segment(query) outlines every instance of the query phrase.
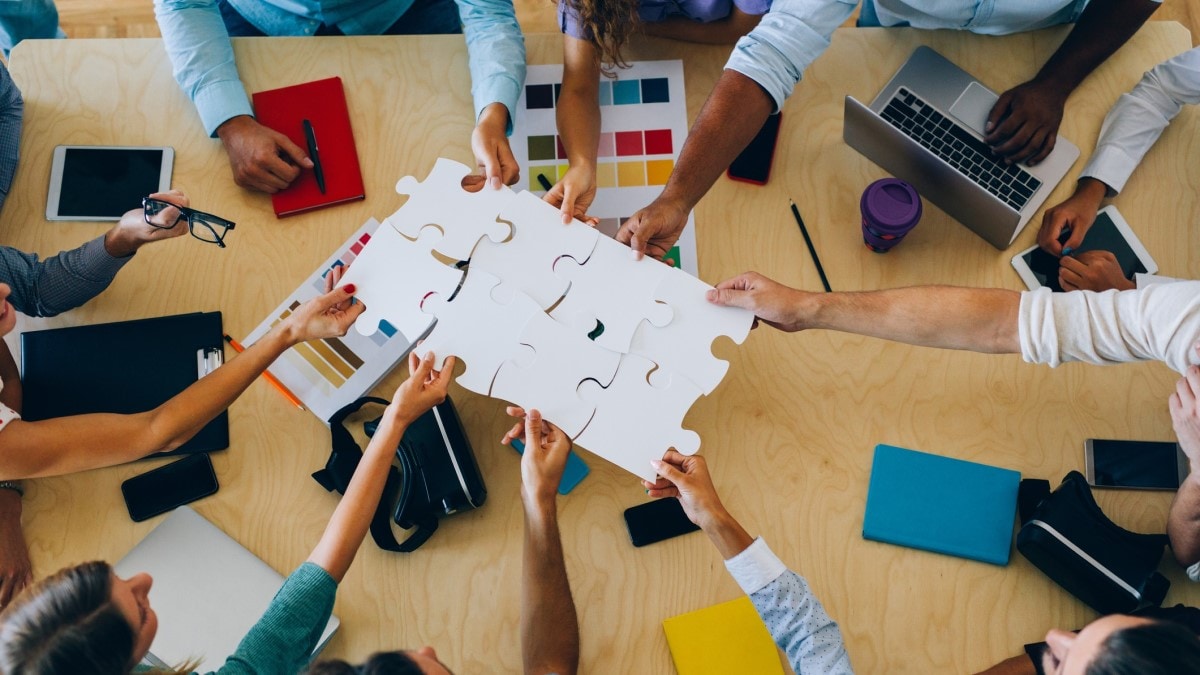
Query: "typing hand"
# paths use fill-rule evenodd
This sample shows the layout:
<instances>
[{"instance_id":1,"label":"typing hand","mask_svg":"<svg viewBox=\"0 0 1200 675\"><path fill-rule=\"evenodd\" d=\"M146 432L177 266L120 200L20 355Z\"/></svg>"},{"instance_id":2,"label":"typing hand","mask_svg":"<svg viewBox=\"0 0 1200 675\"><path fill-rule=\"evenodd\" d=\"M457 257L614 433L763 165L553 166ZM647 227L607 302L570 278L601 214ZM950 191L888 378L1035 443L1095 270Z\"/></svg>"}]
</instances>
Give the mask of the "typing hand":
<instances>
[{"instance_id":1,"label":"typing hand","mask_svg":"<svg viewBox=\"0 0 1200 675\"><path fill-rule=\"evenodd\" d=\"M715 305L739 307L752 311L756 315L755 326L760 320L779 330L794 332L808 328L811 317L807 316L803 301L809 294L786 286L755 272L747 272L719 283L715 289L707 292L707 300Z\"/></svg>"},{"instance_id":2,"label":"typing hand","mask_svg":"<svg viewBox=\"0 0 1200 675\"><path fill-rule=\"evenodd\" d=\"M486 184L492 189L499 189L503 184L511 185L516 183L520 176L520 169L512 153L507 135L508 113L507 107L500 103L493 103L484 109L472 134L471 145L478 167L483 171L482 175L466 176L462 186L469 191L478 191Z\"/></svg>"},{"instance_id":3,"label":"typing hand","mask_svg":"<svg viewBox=\"0 0 1200 675\"><path fill-rule=\"evenodd\" d=\"M288 187L300 174L301 169L313 169L313 162L307 156L306 152L285 136L258 123L254 118L247 115L239 115L223 123L216 131L227 151L236 184L244 188L270 193L275 193Z\"/></svg>"},{"instance_id":4,"label":"typing hand","mask_svg":"<svg viewBox=\"0 0 1200 675\"><path fill-rule=\"evenodd\" d=\"M21 590L33 582L31 565L26 544L21 526L21 496L13 490L0 490L0 609L4 608Z\"/></svg>"},{"instance_id":5,"label":"typing hand","mask_svg":"<svg viewBox=\"0 0 1200 675\"><path fill-rule=\"evenodd\" d=\"M173 208L168 208L151 217L151 221L161 227L155 227L147 223L143 208L139 207L126 212L117 224L106 234L104 242L106 251L115 258L122 258L133 254L142 246L148 243L180 236L188 232L187 221L180 219L180 212ZM179 206L189 207L189 200L184 193L174 189L164 193L154 193L148 196Z\"/></svg>"},{"instance_id":6,"label":"typing hand","mask_svg":"<svg viewBox=\"0 0 1200 675\"><path fill-rule=\"evenodd\" d=\"M506 409L510 416L524 418L504 437L503 444L524 433L525 448L521 462L522 484L522 498L526 508L552 508L556 501L558 489L572 444L571 439L558 427L544 420L538 410L532 409L527 412L521 408L513 406Z\"/></svg>"},{"instance_id":7,"label":"typing hand","mask_svg":"<svg viewBox=\"0 0 1200 675\"><path fill-rule=\"evenodd\" d=\"M299 307L280 324L281 328L286 331L292 343L296 343L310 340L344 336L349 328L365 309L363 302L350 302L356 287L350 284L326 293L310 300ZM326 286L333 284L327 277Z\"/></svg>"},{"instance_id":8,"label":"typing hand","mask_svg":"<svg viewBox=\"0 0 1200 675\"><path fill-rule=\"evenodd\" d=\"M1188 458L1191 469L1189 479L1200 478L1196 470L1200 468L1200 399L1200 367L1193 365L1188 368L1183 377L1178 380L1175 391L1169 398L1169 408L1174 430L1181 449ZM1200 342L1193 347L1200 354Z\"/></svg>"},{"instance_id":9,"label":"typing hand","mask_svg":"<svg viewBox=\"0 0 1200 675\"><path fill-rule=\"evenodd\" d=\"M396 416L399 422L406 425L411 423L436 405L445 400L455 364L455 356L446 357L442 370L438 371L433 368L435 356L430 351L421 359L414 353L410 352L409 357L410 376L395 392L389 411Z\"/></svg>"},{"instance_id":10,"label":"typing hand","mask_svg":"<svg viewBox=\"0 0 1200 675\"><path fill-rule=\"evenodd\" d=\"M707 467L706 460L698 455L686 456L670 449L661 460L651 461L659 477L653 483L642 481L650 496L656 498L674 497L678 499L689 519L704 530L728 514L717 494Z\"/></svg>"},{"instance_id":11,"label":"typing hand","mask_svg":"<svg viewBox=\"0 0 1200 675\"><path fill-rule=\"evenodd\" d=\"M1083 178L1079 182L1075 191L1071 197L1046 211L1038 235L1038 245L1048 253L1060 257L1065 249L1077 249L1082 243L1087 232L1094 222L1099 207L1107 191L1105 184L1092 178ZM1065 229L1071 234L1065 241L1059 242Z\"/></svg>"},{"instance_id":12,"label":"typing hand","mask_svg":"<svg viewBox=\"0 0 1200 675\"><path fill-rule=\"evenodd\" d=\"M571 166L561 180L551 188L545 196L543 200L560 209L563 223L568 225L575 217L593 226L599 224L599 219L585 215L596 195L595 167Z\"/></svg>"},{"instance_id":13,"label":"typing hand","mask_svg":"<svg viewBox=\"0 0 1200 675\"><path fill-rule=\"evenodd\" d=\"M668 253L678 239L686 223L689 209L677 202L664 200L661 196L648 206L638 211L621 226L616 238L619 242L628 244L639 260L645 253L660 260Z\"/></svg>"},{"instance_id":14,"label":"typing hand","mask_svg":"<svg viewBox=\"0 0 1200 675\"><path fill-rule=\"evenodd\" d=\"M1109 251L1092 250L1073 255L1060 257L1059 282L1064 291L1082 290L1103 291L1112 289L1129 290L1137 286L1125 277L1114 255Z\"/></svg>"},{"instance_id":15,"label":"typing hand","mask_svg":"<svg viewBox=\"0 0 1200 675\"><path fill-rule=\"evenodd\" d=\"M1068 92L1061 91L1055 86L1029 81L1002 93L988 117L985 140L992 147L993 151L1011 163L1024 162L1029 165L1035 165L1049 155L1056 143L1058 130Z\"/></svg>"}]
</instances>

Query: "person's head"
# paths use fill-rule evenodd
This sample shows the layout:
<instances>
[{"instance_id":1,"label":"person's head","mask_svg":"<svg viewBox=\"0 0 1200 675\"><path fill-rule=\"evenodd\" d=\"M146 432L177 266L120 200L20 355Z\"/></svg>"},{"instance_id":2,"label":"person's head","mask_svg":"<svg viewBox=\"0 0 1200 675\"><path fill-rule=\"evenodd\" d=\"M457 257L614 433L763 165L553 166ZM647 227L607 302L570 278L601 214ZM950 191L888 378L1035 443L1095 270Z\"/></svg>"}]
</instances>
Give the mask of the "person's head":
<instances>
[{"instance_id":1,"label":"person's head","mask_svg":"<svg viewBox=\"0 0 1200 675\"><path fill-rule=\"evenodd\" d=\"M0 336L6 335L14 329L16 320L16 311L8 299L11 294L11 288L8 284L0 283Z\"/></svg>"},{"instance_id":2,"label":"person's head","mask_svg":"<svg viewBox=\"0 0 1200 675\"><path fill-rule=\"evenodd\" d=\"M1077 633L1053 629L1046 634L1047 650L1043 656L1043 670L1049 675L1144 675L1200 672L1200 641L1195 634L1179 624L1126 615L1109 615L1092 622Z\"/></svg>"},{"instance_id":3,"label":"person's head","mask_svg":"<svg viewBox=\"0 0 1200 675\"><path fill-rule=\"evenodd\" d=\"M426 646L415 650L374 653L364 664L356 666L340 660L322 661L310 667L305 675L454 675L447 666L440 661L432 647Z\"/></svg>"},{"instance_id":4,"label":"person's head","mask_svg":"<svg viewBox=\"0 0 1200 675\"><path fill-rule=\"evenodd\" d=\"M638 9L641 4L640 0L567 0L577 12L581 29L596 50L602 66L613 65L623 68L627 65L621 53L622 48L638 22Z\"/></svg>"},{"instance_id":5,"label":"person's head","mask_svg":"<svg viewBox=\"0 0 1200 675\"><path fill-rule=\"evenodd\" d=\"M149 605L148 596L152 581L148 574L140 574L127 579L117 578L108 562L89 562L62 570L24 590L0 615L0 672L38 674L81 672L125 675L147 653L157 630L157 617Z\"/></svg>"}]
</instances>

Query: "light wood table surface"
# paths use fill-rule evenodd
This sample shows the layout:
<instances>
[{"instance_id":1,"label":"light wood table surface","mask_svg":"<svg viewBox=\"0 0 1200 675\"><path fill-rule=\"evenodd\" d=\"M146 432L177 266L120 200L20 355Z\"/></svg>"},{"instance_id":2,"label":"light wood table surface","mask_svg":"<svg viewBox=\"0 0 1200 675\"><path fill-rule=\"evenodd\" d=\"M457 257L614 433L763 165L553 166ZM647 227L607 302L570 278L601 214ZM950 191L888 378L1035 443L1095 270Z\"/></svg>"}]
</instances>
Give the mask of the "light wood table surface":
<instances>
[{"instance_id":1,"label":"light wood table surface","mask_svg":"<svg viewBox=\"0 0 1200 675\"><path fill-rule=\"evenodd\" d=\"M1050 368L1023 364L1019 358L923 349L831 333L785 335L763 327L739 347L719 340L714 351L732 361L730 374L714 394L697 402L684 425L699 431L719 489L729 509L807 579L842 629L858 672L961 672L984 668L1042 637L1048 627L1084 625L1094 615L1014 552L1007 568L864 541L860 533L873 446L882 442L1003 466L1055 481L1082 464L1082 442L1088 437L1172 439L1165 401L1176 378L1163 364ZM276 221L267 197L235 188L220 142L205 137L194 109L175 84L161 42L145 40L23 42L10 65L27 101L21 163L0 222L0 242L48 255L102 233L104 225L43 221L51 148L59 144L171 145L176 149L175 184L189 194L194 206L238 221L224 251L186 237L143 249L107 292L85 307L51 320L23 321L23 328L73 325L202 310L222 310L227 333L242 337L369 216L384 217L400 206L393 184L403 174L423 175L440 155L470 163L471 102L465 49L460 37L235 39L239 67L250 92L336 75L344 77L368 195L365 201ZM869 100L918 44L929 44L998 91L1031 77L1066 33L1064 29L1000 38L941 31L842 29L788 102L771 183L762 188L719 180L697 213L701 276L711 283L751 268L808 290L821 287L786 203L798 201L835 291L930 283L1021 288L1008 259L1033 242L1040 215L1007 252L997 251L927 203L923 223L889 255L872 254L861 243L857 204L862 188L885 173L841 142L842 97ZM506 424L502 403L453 388L490 492L484 508L447 518L430 542L413 555L383 553L367 542L341 587L335 611L344 623L325 654L361 660L374 650L431 644L458 673L519 671L518 604L522 523L517 455L497 442ZM592 474L559 504L565 553L581 624L584 671L602 673L672 673L660 621L665 618L739 596L707 538L697 534L639 550L629 545L620 511L647 498L635 478L587 454ZM325 462L330 442L324 426L259 381L231 409L231 449L213 456L222 489L194 507L282 573L295 568L314 546L336 502L308 477ZM156 461L30 482L25 508L26 531L38 575L87 559L118 560L159 521L131 524L119 494L119 482L162 462ZM1195 144L1200 116L1188 109L1173 124L1115 202L1169 276L1198 277L1200 266L1188 234L1197 219ZM1061 132L1089 155L1105 111L1147 68L1191 46L1188 34L1178 23L1150 23L1070 98ZM644 40L629 49L633 59L683 58L692 119L721 72L729 49ZM1164 527L1170 494L1102 493L1099 501L1119 524L1146 532ZM530 35L530 63L559 63L561 37ZM1200 596L1172 561L1162 567L1174 584L1167 601L1200 604ZM1082 160L1048 203L1068 196ZM377 391L388 394L403 377L395 372Z\"/></svg>"}]
</instances>

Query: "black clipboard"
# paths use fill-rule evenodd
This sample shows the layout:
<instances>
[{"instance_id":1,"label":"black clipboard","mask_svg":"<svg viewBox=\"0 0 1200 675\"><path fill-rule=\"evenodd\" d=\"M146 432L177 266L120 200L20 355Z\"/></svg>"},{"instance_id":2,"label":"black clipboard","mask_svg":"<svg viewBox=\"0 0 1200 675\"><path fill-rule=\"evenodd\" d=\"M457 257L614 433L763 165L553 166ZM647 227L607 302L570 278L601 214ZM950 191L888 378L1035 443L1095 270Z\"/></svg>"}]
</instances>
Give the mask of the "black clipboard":
<instances>
[{"instance_id":1,"label":"black clipboard","mask_svg":"<svg viewBox=\"0 0 1200 675\"><path fill-rule=\"evenodd\" d=\"M29 421L89 413L136 413L151 410L187 388L223 362L223 333L221 312L205 312L21 333L22 389L22 418ZM151 457L187 454L225 449L229 446L228 417L224 411L178 449Z\"/></svg>"}]
</instances>

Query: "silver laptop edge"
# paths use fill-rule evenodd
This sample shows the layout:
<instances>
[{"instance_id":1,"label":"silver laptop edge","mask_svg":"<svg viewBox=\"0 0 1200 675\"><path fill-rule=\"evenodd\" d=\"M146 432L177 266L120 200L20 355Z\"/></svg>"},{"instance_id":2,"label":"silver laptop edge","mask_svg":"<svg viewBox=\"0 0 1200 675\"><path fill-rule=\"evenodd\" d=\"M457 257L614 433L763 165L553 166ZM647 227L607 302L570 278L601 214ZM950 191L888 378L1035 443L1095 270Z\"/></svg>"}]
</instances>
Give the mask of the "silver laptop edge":
<instances>
[{"instance_id":1,"label":"silver laptop edge","mask_svg":"<svg viewBox=\"0 0 1200 675\"><path fill-rule=\"evenodd\" d=\"M982 119L964 120L959 114L977 115L985 103L997 96L963 70L928 47L919 47L882 89L869 107L850 96L845 99L843 137L846 143L888 172L912 184L920 194L998 249L1005 249L1011 244L1078 158L1080 149L1060 135L1053 152L1037 166L1019 165L1042 183L1019 212L881 117L880 113L901 87L906 88L979 139L983 137L981 131ZM968 95L991 98L971 104Z\"/></svg>"}]
</instances>

